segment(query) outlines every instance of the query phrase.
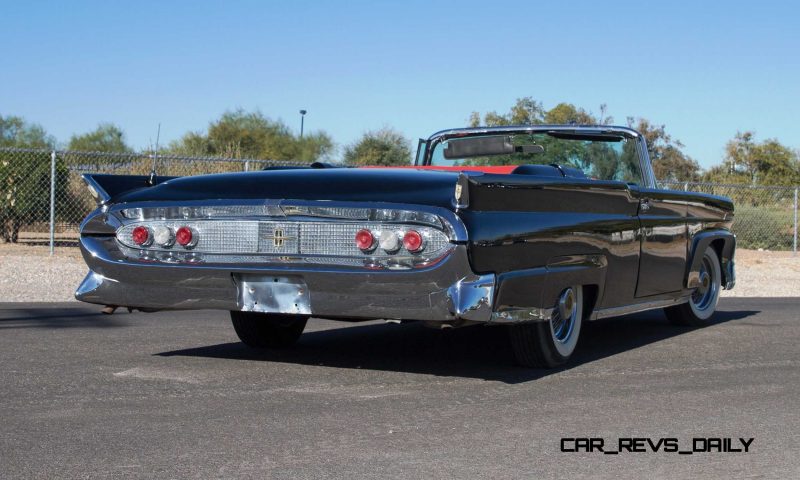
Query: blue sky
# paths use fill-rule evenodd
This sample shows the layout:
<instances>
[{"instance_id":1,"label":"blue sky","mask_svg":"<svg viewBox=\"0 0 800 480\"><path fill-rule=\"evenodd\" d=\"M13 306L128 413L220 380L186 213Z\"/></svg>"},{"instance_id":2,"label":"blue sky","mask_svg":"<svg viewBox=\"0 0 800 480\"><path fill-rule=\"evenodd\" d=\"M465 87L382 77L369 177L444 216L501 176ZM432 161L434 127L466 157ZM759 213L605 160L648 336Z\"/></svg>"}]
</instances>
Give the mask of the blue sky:
<instances>
[{"instance_id":1,"label":"blue sky","mask_svg":"<svg viewBox=\"0 0 800 480\"><path fill-rule=\"evenodd\" d=\"M191 130L201 130L228 108L258 109L299 129L299 108L307 108L306 128L326 130L340 146L352 142L367 130L393 125L412 140L441 129L465 125L471 111L507 111L517 97L532 96L549 108L564 100L596 112L604 102L617 123L624 124L626 116L643 116L668 127L668 131L685 143L687 152L706 167L721 160L725 142L739 130L756 130L759 139L774 137L794 148L800 147L797 117L800 106L800 9L796 2L600 2L596 1L542 2L459 1L238 2L171 1L167 2L26 2L2 0L3 27L0 31L3 65L0 75L0 115L19 115L40 124L64 143L72 133L89 131L102 121L120 124L135 147L146 147L162 123L162 143Z\"/></svg>"}]
</instances>

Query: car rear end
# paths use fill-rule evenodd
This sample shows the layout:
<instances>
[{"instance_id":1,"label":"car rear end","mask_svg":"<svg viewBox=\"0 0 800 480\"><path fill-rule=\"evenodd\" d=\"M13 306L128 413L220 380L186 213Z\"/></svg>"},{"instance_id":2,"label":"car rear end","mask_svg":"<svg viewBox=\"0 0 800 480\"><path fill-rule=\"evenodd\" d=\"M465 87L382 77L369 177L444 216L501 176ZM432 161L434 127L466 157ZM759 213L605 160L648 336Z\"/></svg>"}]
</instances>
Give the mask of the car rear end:
<instances>
[{"instance_id":1,"label":"car rear end","mask_svg":"<svg viewBox=\"0 0 800 480\"><path fill-rule=\"evenodd\" d=\"M142 187L137 195L119 195L103 191L108 179L87 178L87 182L99 193L99 207L81 225L81 249L90 271L75 294L80 301L145 310L176 309L213 309L316 316L357 320L379 318L444 322L491 321L494 275L475 275L469 265L466 229L456 213L455 198L459 177L454 173L441 178L447 186L450 208L429 201L425 204L331 199L293 199L257 198L232 191L227 199L174 199L173 179L155 187Z\"/></svg>"}]
</instances>

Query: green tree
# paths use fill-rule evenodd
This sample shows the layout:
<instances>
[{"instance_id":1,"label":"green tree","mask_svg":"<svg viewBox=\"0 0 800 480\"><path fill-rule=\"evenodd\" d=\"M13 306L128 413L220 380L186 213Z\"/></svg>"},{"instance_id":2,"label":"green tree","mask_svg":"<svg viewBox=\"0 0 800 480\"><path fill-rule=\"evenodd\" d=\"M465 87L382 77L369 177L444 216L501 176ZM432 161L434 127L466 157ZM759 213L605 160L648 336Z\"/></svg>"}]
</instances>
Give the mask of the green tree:
<instances>
[{"instance_id":1,"label":"green tree","mask_svg":"<svg viewBox=\"0 0 800 480\"><path fill-rule=\"evenodd\" d=\"M571 123L582 124L609 124L614 120L606 115L606 104L600 106L600 119L585 110L572 104L563 102L558 104L550 110L546 110L541 102L535 100L531 97L523 97L517 99L515 103L510 109L508 113L501 114L494 111L488 112L481 117L480 112L471 112L468 122L469 127L488 126L554 124L567 124Z\"/></svg>"},{"instance_id":2,"label":"green tree","mask_svg":"<svg viewBox=\"0 0 800 480\"><path fill-rule=\"evenodd\" d=\"M125 153L132 152L133 148L128 145L125 140L125 134L121 128L111 123L101 123L95 130L79 135L74 135L71 137L67 147L68 150L77 151L102 152Z\"/></svg>"},{"instance_id":3,"label":"green tree","mask_svg":"<svg viewBox=\"0 0 800 480\"><path fill-rule=\"evenodd\" d=\"M745 183L755 185L795 185L800 184L800 162L797 152L783 145L776 139L768 139L761 142L756 142L754 131L736 132L735 137L726 144L725 157L722 164L709 170L705 176L706 181L725 183Z\"/></svg>"},{"instance_id":4,"label":"green tree","mask_svg":"<svg viewBox=\"0 0 800 480\"><path fill-rule=\"evenodd\" d=\"M583 109L575 106L569 103L560 103L545 113L544 118L544 123L551 124L568 124L573 123L581 125L597 124L598 122L595 117L590 114Z\"/></svg>"},{"instance_id":5,"label":"green tree","mask_svg":"<svg viewBox=\"0 0 800 480\"><path fill-rule=\"evenodd\" d=\"M412 160L412 154L409 140L397 131L387 127L377 131L366 132L359 140L345 148L344 155L344 163L353 166L395 166L410 165Z\"/></svg>"},{"instance_id":6,"label":"green tree","mask_svg":"<svg viewBox=\"0 0 800 480\"><path fill-rule=\"evenodd\" d=\"M8 116L4 117L0 114L0 147L31 148L53 148L56 142L54 138L46 133L46 131L39 125L26 122L23 118L15 116Z\"/></svg>"},{"instance_id":7,"label":"green tree","mask_svg":"<svg viewBox=\"0 0 800 480\"><path fill-rule=\"evenodd\" d=\"M643 118L636 119L628 117L628 126L636 130L643 135L647 144L648 152L656 179L660 181L696 181L700 179L700 167L698 163L683 152L684 145L667 133L665 125L656 125Z\"/></svg>"},{"instance_id":8,"label":"green tree","mask_svg":"<svg viewBox=\"0 0 800 480\"><path fill-rule=\"evenodd\" d=\"M169 146L173 153L188 155L217 156L236 158L250 158L284 160L294 160L308 162L329 158L334 149L334 142L325 132L311 132L299 139L283 122L269 119L259 111L249 112L240 110L226 112L218 119L210 123L207 132L190 132Z\"/></svg>"},{"instance_id":9,"label":"green tree","mask_svg":"<svg viewBox=\"0 0 800 480\"><path fill-rule=\"evenodd\" d=\"M531 97L518 98L507 114L499 114L494 111L485 113L482 120L479 112L471 112L468 123L470 127L487 126L521 125L540 124L544 122L546 112L543 108L541 102L536 101Z\"/></svg>"},{"instance_id":10,"label":"green tree","mask_svg":"<svg viewBox=\"0 0 800 480\"><path fill-rule=\"evenodd\" d=\"M32 223L47 221L49 217L50 179L51 168L50 153L46 150L54 147L55 141L41 126L26 122L23 118L14 116L0 117L0 147L27 149L38 149L33 151L0 151L0 238L8 242L17 242L21 227ZM63 198L66 193L69 173L62 160L58 159L56 163L56 198Z\"/></svg>"}]
</instances>

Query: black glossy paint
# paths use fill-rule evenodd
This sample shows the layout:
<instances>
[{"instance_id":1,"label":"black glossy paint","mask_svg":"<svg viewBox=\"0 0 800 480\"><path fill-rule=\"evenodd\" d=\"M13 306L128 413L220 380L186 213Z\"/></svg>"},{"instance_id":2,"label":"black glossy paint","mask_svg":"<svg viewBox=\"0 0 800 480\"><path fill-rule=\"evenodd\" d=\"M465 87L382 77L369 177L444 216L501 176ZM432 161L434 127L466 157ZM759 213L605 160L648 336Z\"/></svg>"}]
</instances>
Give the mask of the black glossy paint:
<instances>
[{"instance_id":1,"label":"black glossy paint","mask_svg":"<svg viewBox=\"0 0 800 480\"><path fill-rule=\"evenodd\" d=\"M290 169L219 174L177 178L148 189L125 193L114 198L114 202L171 201L185 201L219 199L283 199L411 203L452 208L455 184L458 178L458 172L439 172L408 169L366 169L333 168L329 169Z\"/></svg>"},{"instance_id":2,"label":"black glossy paint","mask_svg":"<svg viewBox=\"0 0 800 480\"><path fill-rule=\"evenodd\" d=\"M634 297L637 282L640 245L640 226L638 216L638 199L629 186L622 182L600 182L588 180L488 175L470 178L470 207L461 214L470 235L470 252L473 268L479 273L490 272L505 273L550 266L565 257L595 255L603 261L602 281L598 286L602 294L597 304L604 307L629 304ZM527 288L523 280L516 278L513 284L500 285L500 295L518 297L527 294L533 298L541 289L541 279L531 278ZM561 289L569 285L558 285L535 306L552 306ZM529 289L511 294L504 289ZM547 283L557 284L557 278L549 277Z\"/></svg>"},{"instance_id":3,"label":"black glossy paint","mask_svg":"<svg viewBox=\"0 0 800 480\"><path fill-rule=\"evenodd\" d=\"M641 253L636 297L643 297L670 292L678 292L683 289L686 270L688 237L687 226L687 202L682 192L644 188L639 190L640 206L639 218L641 223Z\"/></svg>"},{"instance_id":4,"label":"black glossy paint","mask_svg":"<svg viewBox=\"0 0 800 480\"><path fill-rule=\"evenodd\" d=\"M679 296L686 294L686 280L692 255L690 248L692 236L718 228L717 234L732 238L729 231L734 206L726 198L687 192L642 188L624 183L545 177L516 178L512 175L486 175L469 177L470 207L461 214L470 235L470 252L473 268L478 272L530 272L527 282L518 274L511 276L513 283L500 284L500 298L514 298L516 303L526 294L543 306L552 305L560 291L576 279L553 273L552 263L569 256L576 256L575 269L588 256L600 256L605 263L601 269L584 271L584 285L599 278L597 308L607 308L631 304L650 297ZM650 210L640 212L640 203L647 201ZM550 273L543 277L542 266Z\"/></svg>"},{"instance_id":5,"label":"black glossy paint","mask_svg":"<svg viewBox=\"0 0 800 480\"><path fill-rule=\"evenodd\" d=\"M548 169L521 169L519 173L501 175L409 169L377 169L323 168L319 169L282 169L170 179L153 187L114 193L113 203L237 199L321 200L363 202L368 205L399 203L443 207L455 211L467 228L469 261L475 273L497 273L496 304L500 306L550 307L562 289L574 285L592 285L596 308L609 308L637 303L650 298L680 297L688 293L686 282L695 258L710 245L718 249L724 267L732 261L735 242L729 231L734 207L727 198L689 192L669 191L617 182L545 174ZM465 208L455 208L454 196L457 182L466 188L463 199L469 199Z\"/></svg>"}]
</instances>

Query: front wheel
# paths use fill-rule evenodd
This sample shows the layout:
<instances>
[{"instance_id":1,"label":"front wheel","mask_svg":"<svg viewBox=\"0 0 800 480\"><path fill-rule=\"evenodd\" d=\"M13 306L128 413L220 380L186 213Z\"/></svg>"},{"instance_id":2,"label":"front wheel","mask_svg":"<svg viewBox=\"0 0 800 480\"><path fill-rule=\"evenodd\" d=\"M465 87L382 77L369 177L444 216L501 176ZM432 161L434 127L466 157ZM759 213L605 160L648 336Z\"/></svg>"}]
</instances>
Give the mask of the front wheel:
<instances>
[{"instance_id":1,"label":"front wheel","mask_svg":"<svg viewBox=\"0 0 800 480\"><path fill-rule=\"evenodd\" d=\"M692 294L688 302L680 305L665 308L664 312L670 322L677 325L699 327L708 325L712 316L715 312L718 302L721 289L721 268L719 259L716 252L712 247L708 247L704 253L699 273L700 279L700 284Z\"/></svg>"},{"instance_id":2,"label":"front wheel","mask_svg":"<svg viewBox=\"0 0 800 480\"><path fill-rule=\"evenodd\" d=\"M308 317L294 315L272 314L254 312L230 311L233 326L240 340L245 344L254 348L284 348L292 345L298 340L306 325Z\"/></svg>"},{"instance_id":3,"label":"front wheel","mask_svg":"<svg viewBox=\"0 0 800 480\"><path fill-rule=\"evenodd\" d=\"M554 367L564 364L570 357L574 351L577 344L580 332L584 308L582 286L573 286L562 291L549 321L512 325L509 330L512 348L516 360L520 365L528 367Z\"/></svg>"}]
</instances>

